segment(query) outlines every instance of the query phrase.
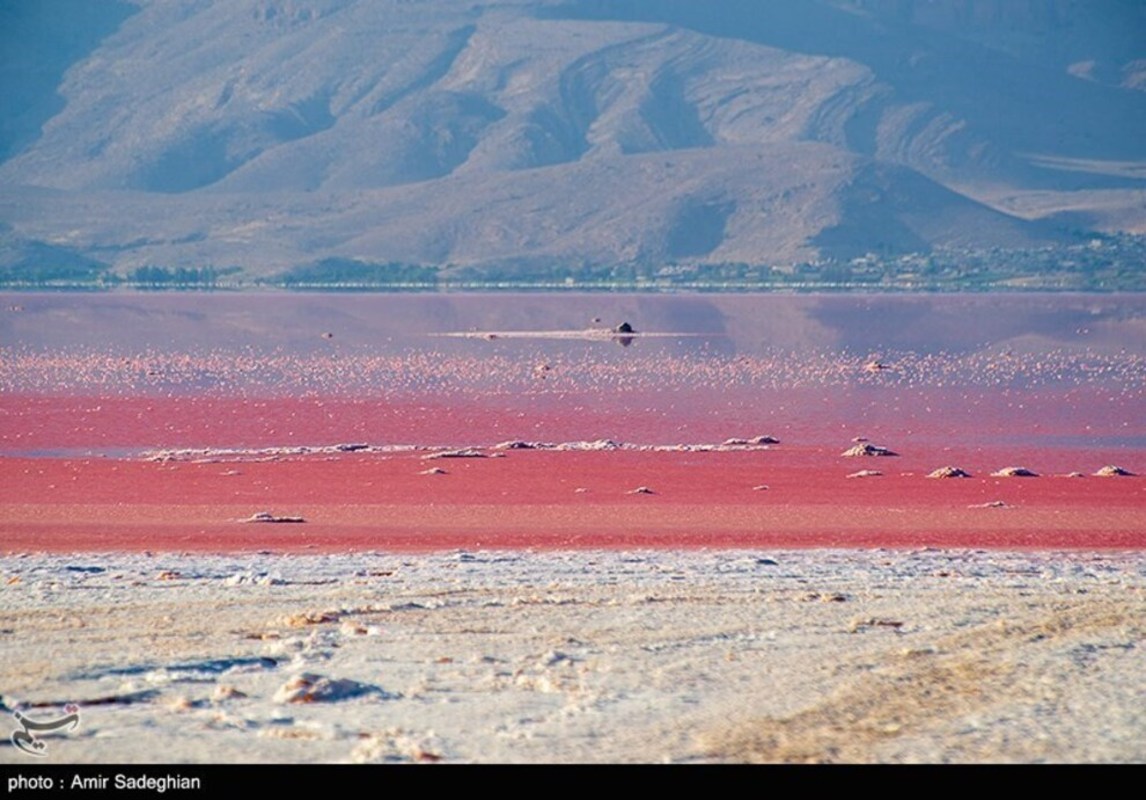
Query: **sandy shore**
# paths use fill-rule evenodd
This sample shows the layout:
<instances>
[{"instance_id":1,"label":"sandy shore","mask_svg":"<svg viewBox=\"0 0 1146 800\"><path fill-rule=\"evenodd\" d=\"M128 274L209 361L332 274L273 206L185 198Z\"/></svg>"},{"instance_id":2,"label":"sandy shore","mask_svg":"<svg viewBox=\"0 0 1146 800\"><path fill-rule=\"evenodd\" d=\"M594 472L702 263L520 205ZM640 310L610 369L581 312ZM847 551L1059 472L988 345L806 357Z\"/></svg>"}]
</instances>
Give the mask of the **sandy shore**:
<instances>
[{"instance_id":1,"label":"sandy shore","mask_svg":"<svg viewBox=\"0 0 1146 800\"><path fill-rule=\"evenodd\" d=\"M68 702L79 705L80 724L72 731L43 734L47 763L448 761L453 762L1142 762L1146 757L1141 644L1146 634L1146 560L1140 552L1006 552L918 549L914 550L524 551L288 556L260 555L25 555L0 559L4 590L0 673L6 717L19 704L31 718L58 718ZM0 762L28 763L6 737Z\"/></svg>"}]
</instances>

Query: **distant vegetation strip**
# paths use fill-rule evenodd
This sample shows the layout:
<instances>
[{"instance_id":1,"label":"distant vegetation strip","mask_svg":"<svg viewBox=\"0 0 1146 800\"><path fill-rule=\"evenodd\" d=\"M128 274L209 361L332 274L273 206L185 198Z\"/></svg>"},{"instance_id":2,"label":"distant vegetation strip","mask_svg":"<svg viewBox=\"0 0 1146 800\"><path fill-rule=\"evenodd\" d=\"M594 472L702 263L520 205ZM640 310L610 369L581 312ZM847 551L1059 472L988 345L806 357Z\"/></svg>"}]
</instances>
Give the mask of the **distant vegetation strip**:
<instances>
[{"instance_id":1,"label":"distant vegetation strip","mask_svg":"<svg viewBox=\"0 0 1146 800\"><path fill-rule=\"evenodd\" d=\"M783 266L741 263L658 264L639 262L610 265L551 263L534 260L460 267L452 265L436 266L330 258L267 276L251 276L240 266L171 267L146 265L124 273L88 258L63 256L27 258L0 265L0 288L11 290L235 290L274 289L308 291L638 291L661 292L688 291L733 292L758 291L988 291L1011 290L1066 291L1146 291L1146 236L1124 234L1094 237L1075 244L1033 249L949 249L902 255L870 253L846 260L833 259Z\"/></svg>"}]
</instances>

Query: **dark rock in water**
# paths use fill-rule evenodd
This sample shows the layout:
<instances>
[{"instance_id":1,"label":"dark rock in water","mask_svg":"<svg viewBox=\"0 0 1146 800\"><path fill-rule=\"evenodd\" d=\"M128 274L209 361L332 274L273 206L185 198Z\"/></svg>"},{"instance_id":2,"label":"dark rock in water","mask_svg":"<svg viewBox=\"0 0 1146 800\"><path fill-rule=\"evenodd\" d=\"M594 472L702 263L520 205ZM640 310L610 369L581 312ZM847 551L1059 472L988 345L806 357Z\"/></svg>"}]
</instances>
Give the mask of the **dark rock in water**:
<instances>
[{"instance_id":1,"label":"dark rock in water","mask_svg":"<svg viewBox=\"0 0 1146 800\"><path fill-rule=\"evenodd\" d=\"M781 443L778 438L768 435L761 435L749 440L751 444L762 445Z\"/></svg>"},{"instance_id":2,"label":"dark rock in water","mask_svg":"<svg viewBox=\"0 0 1146 800\"><path fill-rule=\"evenodd\" d=\"M614 333L627 334L631 333L635 333L635 331L631 324L626 321L618 325L614 329Z\"/></svg>"},{"instance_id":3,"label":"dark rock in water","mask_svg":"<svg viewBox=\"0 0 1146 800\"><path fill-rule=\"evenodd\" d=\"M361 443L346 443L337 445L336 449L341 452L353 452L365 450L369 448L369 445Z\"/></svg>"}]
</instances>

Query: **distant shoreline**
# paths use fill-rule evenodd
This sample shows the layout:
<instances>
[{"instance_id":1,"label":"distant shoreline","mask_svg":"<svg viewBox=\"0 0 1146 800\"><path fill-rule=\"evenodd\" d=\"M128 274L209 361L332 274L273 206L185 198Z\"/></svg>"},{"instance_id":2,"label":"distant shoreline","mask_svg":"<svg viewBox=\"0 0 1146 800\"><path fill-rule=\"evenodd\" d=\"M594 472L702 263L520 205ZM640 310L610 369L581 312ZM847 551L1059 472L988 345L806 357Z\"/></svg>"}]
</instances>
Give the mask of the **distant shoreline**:
<instances>
[{"instance_id":1,"label":"distant shoreline","mask_svg":"<svg viewBox=\"0 0 1146 800\"><path fill-rule=\"evenodd\" d=\"M900 286L842 285L822 283L767 285L690 284L663 286L634 283L603 285L583 283L570 285L515 283L467 283L436 285L393 285L383 286L332 284L312 284L288 286L245 284L207 286L154 286L127 283L114 285L0 283L0 292L18 294L51 293L136 294L306 294L443 294L620 294L653 295L719 294L740 295L894 295L929 294L1022 295L1058 294L1101 295L1146 293L1146 285L1083 288L1051 285L970 287L956 286Z\"/></svg>"},{"instance_id":2,"label":"distant shoreline","mask_svg":"<svg viewBox=\"0 0 1146 800\"><path fill-rule=\"evenodd\" d=\"M272 267L204 264L193 266L154 265L131 267L72 254L62 254L57 262L19 255L0 267L0 291L305 291L359 293L556 292L677 294L682 293L913 293L1131 292L1146 291L1146 236L1137 234L1097 236L1065 245L1037 248L946 248L924 252L838 256L790 264L751 262L684 263L648 261L576 264L560 260L552 262L531 258L465 265L412 263L335 257L308 263L288 263Z\"/></svg>"}]
</instances>

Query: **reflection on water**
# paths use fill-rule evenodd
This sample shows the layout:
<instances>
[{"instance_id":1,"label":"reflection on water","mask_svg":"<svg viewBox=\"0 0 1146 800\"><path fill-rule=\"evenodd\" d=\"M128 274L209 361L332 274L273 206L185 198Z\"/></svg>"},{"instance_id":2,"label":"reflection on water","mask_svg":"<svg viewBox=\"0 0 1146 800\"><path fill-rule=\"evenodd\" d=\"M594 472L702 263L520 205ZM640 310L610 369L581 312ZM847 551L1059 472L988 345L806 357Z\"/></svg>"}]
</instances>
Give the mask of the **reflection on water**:
<instances>
[{"instance_id":1,"label":"reflection on water","mask_svg":"<svg viewBox=\"0 0 1146 800\"><path fill-rule=\"evenodd\" d=\"M547 333L546 353L584 353L584 344L609 340L606 330L626 322L648 338L635 339L633 347L675 353L762 355L773 350L794 351L831 350L865 355L893 351L958 354L981 351L1033 353L1063 348L1146 355L1146 298L1139 295L731 295L621 295L593 294L463 295L125 294L41 294L0 296L0 346L46 349L100 346L111 352L180 351L219 349L308 353L369 351L380 355L409 349L446 348L449 354L480 352L482 332L502 332L503 344L537 343L537 333ZM426 341L426 334L464 333L458 339ZM514 332L536 332L526 340ZM650 334L675 334L660 339Z\"/></svg>"},{"instance_id":2,"label":"reflection on water","mask_svg":"<svg viewBox=\"0 0 1146 800\"><path fill-rule=\"evenodd\" d=\"M1146 378L1146 298L1136 295L697 296L553 295L38 294L0 303L1 390L67 391L72 388L199 390L214 388L281 393L475 390L481 392L593 389L783 387L806 385L944 386L957 385L1011 386L1101 382L1139 389Z\"/></svg>"},{"instance_id":3,"label":"reflection on water","mask_svg":"<svg viewBox=\"0 0 1146 800\"><path fill-rule=\"evenodd\" d=\"M23 450L52 443L24 429L31 395L97 397L81 409L69 442L225 445L238 442L323 444L355 437L377 442L380 422L399 402L438 408L429 423L395 415L386 429L387 441L424 442L444 431L443 408L455 410L456 438L552 438L558 441L610 437L639 442L720 441L726 436L780 433L805 441L845 441L857 433L887 431L898 439L999 439L1141 447L1141 421L1146 418L1146 297L1135 295L712 296L560 295L41 294L0 297L0 448ZM217 406L181 405L182 420L151 419L146 404L138 412L137 431L157 425L155 436L104 437L98 399L106 396L242 399L224 435ZM263 408L266 397L314 402L290 411ZM332 397L347 402L336 410L321 405ZM497 410L497 425L479 410ZM34 423L56 425L40 412Z\"/></svg>"}]
</instances>

